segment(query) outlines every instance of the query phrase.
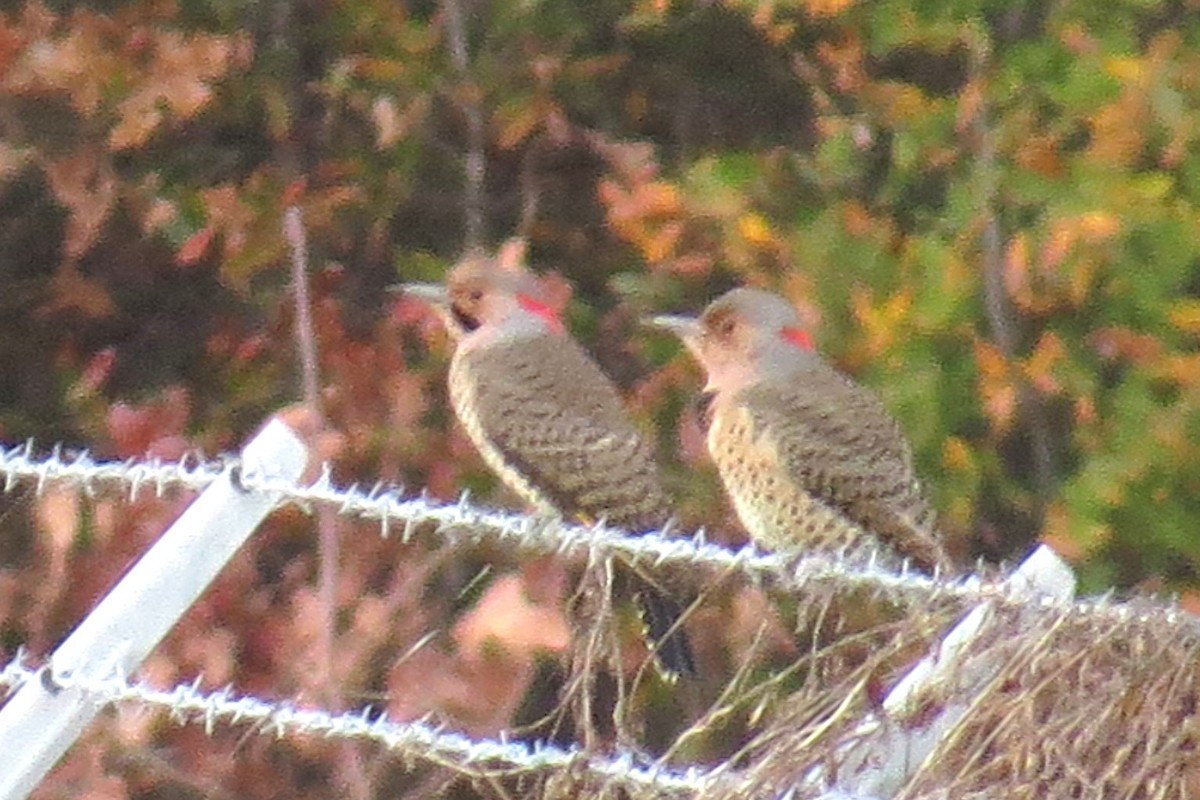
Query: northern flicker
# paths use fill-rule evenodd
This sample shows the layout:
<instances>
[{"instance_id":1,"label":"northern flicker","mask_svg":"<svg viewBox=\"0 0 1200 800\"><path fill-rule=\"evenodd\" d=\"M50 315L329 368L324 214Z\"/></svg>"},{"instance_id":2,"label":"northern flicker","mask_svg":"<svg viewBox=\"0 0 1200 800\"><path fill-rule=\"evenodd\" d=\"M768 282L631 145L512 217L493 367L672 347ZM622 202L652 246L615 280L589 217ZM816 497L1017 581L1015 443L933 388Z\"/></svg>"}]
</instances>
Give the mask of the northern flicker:
<instances>
[{"instance_id":1,"label":"northern flicker","mask_svg":"<svg viewBox=\"0 0 1200 800\"><path fill-rule=\"evenodd\" d=\"M503 482L539 511L581 521L605 520L610 525L638 534L667 526L670 506L651 447L628 417L616 388L567 331L555 311L547 304L533 275L518 265L499 259L468 257L447 276L446 285L407 284L404 290L429 302L441 314L455 343L448 381L451 402L459 420L488 465ZM696 671L690 641L677 623L682 609L673 599L641 577L622 576L631 582L659 663L670 674L693 676Z\"/></svg>"},{"instance_id":2,"label":"northern flicker","mask_svg":"<svg viewBox=\"0 0 1200 800\"><path fill-rule=\"evenodd\" d=\"M928 571L949 565L934 526L934 514L915 475L911 449L900 428L875 394L827 364L814 350L794 308L781 297L763 290L739 287L714 300L699 317L659 316L650 322L678 335L707 372L705 421L708 447L740 520L757 544L769 549L805 548L836 549L873 544Z\"/></svg>"}]
</instances>

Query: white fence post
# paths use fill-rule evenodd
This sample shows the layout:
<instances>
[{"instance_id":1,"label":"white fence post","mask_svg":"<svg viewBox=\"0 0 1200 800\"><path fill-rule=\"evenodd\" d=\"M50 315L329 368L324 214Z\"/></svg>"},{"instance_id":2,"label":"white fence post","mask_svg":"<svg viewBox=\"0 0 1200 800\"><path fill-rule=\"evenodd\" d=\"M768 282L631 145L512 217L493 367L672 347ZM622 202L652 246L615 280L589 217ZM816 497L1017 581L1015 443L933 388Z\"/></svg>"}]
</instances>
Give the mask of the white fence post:
<instances>
[{"instance_id":1,"label":"white fence post","mask_svg":"<svg viewBox=\"0 0 1200 800\"><path fill-rule=\"evenodd\" d=\"M72 679L98 680L133 672L206 588L250 534L279 502L275 495L249 492L239 486L231 469L207 488L99 603L52 655L39 680L25 684L0 710L0 800L25 798L73 743L98 710L100 703ZM242 452L242 474L297 481L310 458L307 447L285 423L273 418Z\"/></svg>"},{"instance_id":2,"label":"white fence post","mask_svg":"<svg viewBox=\"0 0 1200 800\"><path fill-rule=\"evenodd\" d=\"M966 650L985 626L994 608L991 601L978 605L944 636L933 654L922 659L897 684L884 700L882 713L870 715L849 739L852 743L841 752L832 775L824 766L810 771L799 784L807 789L828 789L822 798L848 796L867 798L887 798L895 796L949 732L957 726L979 689L1003 666L987 656L971 660L965 658ZM1048 546L1041 545L1004 581L1010 597L1030 602L1027 615L1041 598L1061 603L1070 602L1076 585L1073 571ZM895 723L910 715L909 704L930 686L941 686L945 695L952 698L937 715L919 725Z\"/></svg>"}]
</instances>

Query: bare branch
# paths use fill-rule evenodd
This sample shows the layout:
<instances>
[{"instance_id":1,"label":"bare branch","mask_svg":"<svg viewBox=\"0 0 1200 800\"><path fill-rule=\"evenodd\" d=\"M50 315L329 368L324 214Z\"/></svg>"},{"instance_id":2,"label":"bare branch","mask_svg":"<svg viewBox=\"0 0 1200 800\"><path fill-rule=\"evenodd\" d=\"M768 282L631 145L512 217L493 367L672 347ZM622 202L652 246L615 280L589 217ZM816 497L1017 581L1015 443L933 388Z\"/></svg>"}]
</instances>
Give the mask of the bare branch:
<instances>
[{"instance_id":1,"label":"bare branch","mask_svg":"<svg viewBox=\"0 0 1200 800\"><path fill-rule=\"evenodd\" d=\"M323 417L319 385L319 365L309 286L307 238L300 207L292 206L285 209L283 231L291 253L291 274L295 306L295 333L301 368L304 404L319 416ZM333 656L336 633L336 603L340 550L336 516L330 509L322 508L317 513L319 560L318 587L322 621L315 660L320 670L317 680L327 702L338 704L336 682L333 678Z\"/></svg>"},{"instance_id":2,"label":"bare branch","mask_svg":"<svg viewBox=\"0 0 1200 800\"><path fill-rule=\"evenodd\" d=\"M467 150L464 156L464 176L463 199L465 219L464 252L471 252L481 246L485 227L484 206L484 192L486 177L486 138L485 122L480 88L472 76L467 32L461 0L444 0L443 7L448 45L452 62L459 78L458 104L466 123Z\"/></svg>"},{"instance_id":3,"label":"bare branch","mask_svg":"<svg viewBox=\"0 0 1200 800\"><path fill-rule=\"evenodd\" d=\"M1003 237L998 209L1000 204L996 160L996 144L986 100L981 100L971 126L976 142L978 195L983 222L980 240L984 295L984 309L992 337L1005 357L1010 360L1016 356L1018 345L1017 325L1004 282L1005 269ZM1023 411L1033 457L1033 477L1037 502L1036 515L1040 526L1045 504L1053 493L1054 470L1050 428L1041 394L1023 377L1017 375L1019 408ZM985 53L975 52L972 61L973 80L982 81L987 58ZM977 44L976 51L985 49Z\"/></svg>"}]
</instances>

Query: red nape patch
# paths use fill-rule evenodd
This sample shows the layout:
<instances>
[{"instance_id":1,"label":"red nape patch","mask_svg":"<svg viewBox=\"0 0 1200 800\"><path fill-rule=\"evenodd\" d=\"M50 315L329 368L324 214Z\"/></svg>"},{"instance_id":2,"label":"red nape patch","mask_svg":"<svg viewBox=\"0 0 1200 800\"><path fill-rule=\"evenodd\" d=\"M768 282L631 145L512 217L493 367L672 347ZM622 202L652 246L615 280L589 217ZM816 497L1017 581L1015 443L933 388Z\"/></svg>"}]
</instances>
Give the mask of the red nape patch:
<instances>
[{"instance_id":1,"label":"red nape patch","mask_svg":"<svg viewBox=\"0 0 1200 800\"><path fill-rule=\"evenodd\" d=\"M564 325L557 311L545 303L525 294L517 294L518 304L524 309L543 319L554 332L564 332Z\"/></svg>"},{"instance_id":2,"label":"red nape patch","mask_svg":"<svg viewBox=\"0 0 1200 800\"><path fill-rule=\"evenodd\" d=\"M784 327L781 331L781 335L785 340L802 349L810 351L814 349L813 340L808 332L802 329L793 327Z\"/></svg>"}]
</instances>

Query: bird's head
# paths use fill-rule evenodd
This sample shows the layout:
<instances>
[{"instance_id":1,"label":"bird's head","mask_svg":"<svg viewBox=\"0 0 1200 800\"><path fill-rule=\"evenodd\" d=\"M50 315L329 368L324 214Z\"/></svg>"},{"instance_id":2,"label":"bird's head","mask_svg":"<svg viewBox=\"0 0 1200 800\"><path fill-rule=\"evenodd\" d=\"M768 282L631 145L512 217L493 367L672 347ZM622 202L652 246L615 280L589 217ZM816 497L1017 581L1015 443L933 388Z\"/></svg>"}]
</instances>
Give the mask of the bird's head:
<instances>
[{"instance_id":1,"label":"bird's head","mask_svg":"<svg viewBox=\"0 0 1200 800\"><path fill-rule=\"evenodd\" d=\"M783 298L767 291L750 288L739 288L730 291L710 303L698 318L682 316L659 316L651 319L650 324L670 331L679 337L702 365L708 376L707 391L731 390L755 383L769 375L784 374L792 367L812 357L813 344L795 309Z\"/></svg>"},{"instance_id":2,"label":"bird's head","mask_svg":"<svg viewBox=\"0 0 1200 800\"><path fill-rule=\"evenodd\" d=\"M444 285L415 283L405 284L401 287L404 292L427 302L439 314L453 338L460 340L480 330L512 334L550 332L561 332L563 326L557 310L550 304L537 278L522 265L501 253L495 256L479 254L468 255L448 272Z\"/></svg>"}]
</instances>

